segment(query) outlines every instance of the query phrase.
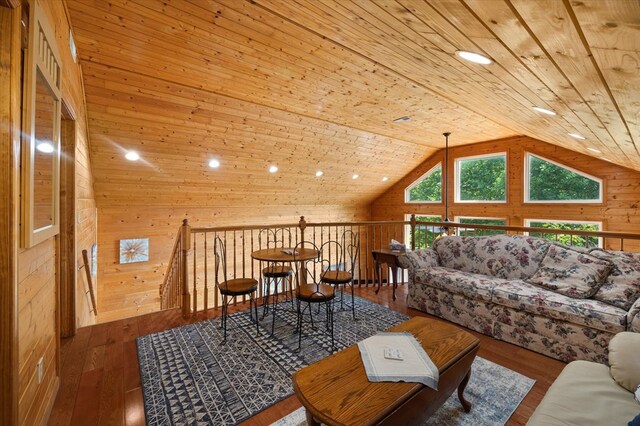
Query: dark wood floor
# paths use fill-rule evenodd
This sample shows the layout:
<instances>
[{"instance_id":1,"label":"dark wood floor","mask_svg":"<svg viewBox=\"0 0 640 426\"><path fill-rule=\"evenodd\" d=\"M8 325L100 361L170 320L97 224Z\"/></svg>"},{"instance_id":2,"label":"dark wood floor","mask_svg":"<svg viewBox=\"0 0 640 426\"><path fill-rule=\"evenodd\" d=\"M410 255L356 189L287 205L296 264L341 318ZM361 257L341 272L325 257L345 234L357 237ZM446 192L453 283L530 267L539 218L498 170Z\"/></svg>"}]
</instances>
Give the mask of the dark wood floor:
<instances>
[{"instance_id":1,"label":"dark wood floor","mask_svg":"<svg viewBox=\"0 0 640 426\"><path fill-rule=\"evenodd\" d=\"M62 369L60 389L49 421L50 425L144 425L143 399L135 343L136 337L150 333L156 332L204 319L205 315L190 321L183 320L178 310L171 310L79 329L76 337L62 340L61 351ZM535 385L511 418L508 425L521 425L525 423L565 364L559 361L483 335L472 333L480 338L480 349L478 355L536 380ZM419 315L430 316L406 307L406 286L399 286L397 301L392 301L390 288L383 288L377 296L371 288L356 289L358 295L372 301L383 304L392 309L414 316ZM242 425L268 425L301 406L296 397L291 396L248 420ZM208 317L218 316L218 311L209 311ZM235 310L246 309L245 305L239 305Z\"/></svg>"}]
</instances>

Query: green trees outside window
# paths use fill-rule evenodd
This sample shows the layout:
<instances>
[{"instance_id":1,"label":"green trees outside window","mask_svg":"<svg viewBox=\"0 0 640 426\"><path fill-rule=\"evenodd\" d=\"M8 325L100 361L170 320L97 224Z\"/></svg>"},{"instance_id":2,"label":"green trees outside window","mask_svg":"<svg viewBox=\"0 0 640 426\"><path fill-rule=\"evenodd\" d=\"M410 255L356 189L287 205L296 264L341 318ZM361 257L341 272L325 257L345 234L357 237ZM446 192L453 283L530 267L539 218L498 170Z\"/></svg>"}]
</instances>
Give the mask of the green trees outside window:
<instances>
[{"instance_id":1,"label":"green trees outside window","mask_svg":"<svg viewBox=\"0 0 640 426\"><path fill-rule=\"evenodd\" d=\"M548 233L539 232L533 232L529 235L533 236L559 242L559 243L571 246L587 247L591 248L600 246L600 240L598 237ZM600 231L600 225L595 223L581 223L554 221L532 220L527 220L525 226L537 228L558 229L589 231Z\"/></svg>"},{"instance_id":2,"label":"green trees outside window","mask_svg":"<svg viewBox=\"0 0 640 426\"><path fill-rule=\"evenodd\" d=\"M421 225L421 223L436 222L442 222L443 219L439 216L416 216L416 220L417 222L415 232L415 249L430 248L439 234L439 227ZM411 237L410 226L406 240L408 249L411 247Z\"/></svg>"},{"instance_id":3,"label":"green trees outside window","mask_svg":"<svg viewBox=\"0 0 640 426\"><path fill-rule=\"evenodd\" d=\"M506 201L506 154L500 154L477 158L461 158L456 161L457 180L456 185L456 201L460 202L471 201L485 201L489 202L493 201L502 202Z\"/></svg>"},{"instance_id":4,"label":"green trees outside window","mask_svg":"<svg viewBox=\"0 0 640 426\"><path fill-rule=\"evenodd\" d=\"M601 181L595 178L591 178L585 175L531 154L527 154L528 168L528 197L527 201L566 201L597 202L601 201Z\"/></svg>"},{"instance_id":5,"label":"green trees outside window","mask_svg":"<svg viewBox=\"0 0 640 426\"><path fill-rule=\"evenodd\" d=\"M460 224L479 225L491 225L506 226L506 220L502 219L493 219L473 218L469 218L461 217L457 220ZM474 229L470 226L471 229L459 228L459 232L458 232L460 236L475 236L492 235L505 234L505 231L501 230L478 229Z\"/></svg>"},{"instance_id":6,"label":"green trees outside window","mask_svg":"<svg viewBox=\"0 0 640 426\"><path fill-rule=\"evenodd\" d=\"M438 164L423 176L419 182L415 183L407 189L407 195L406 200L409 202L440 202L442 199L442 168L440 164Z\"/></svg>"}]
</instances>

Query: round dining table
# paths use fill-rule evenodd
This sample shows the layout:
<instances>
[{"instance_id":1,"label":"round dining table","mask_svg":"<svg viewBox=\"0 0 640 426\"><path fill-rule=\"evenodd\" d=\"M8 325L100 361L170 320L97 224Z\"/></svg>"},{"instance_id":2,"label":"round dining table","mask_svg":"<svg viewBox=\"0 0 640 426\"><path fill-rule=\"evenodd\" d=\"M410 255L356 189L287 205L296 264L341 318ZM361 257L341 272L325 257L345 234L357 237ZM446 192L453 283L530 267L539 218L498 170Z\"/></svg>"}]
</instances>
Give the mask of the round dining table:
<instances>
[{"instance_id":1,"label":"round dining table","mask_svg":"<svg viewBox=\"0 0 640 426\"><path fill-rule=\"evenodd\" d=\"M295 248L288 248L270 248L257 250L251 253L251 257L257 260L269 262L278 262L291 263L295 261L299 261L310 260L317 257L319 254L317 250L313 249L299 247L296 249L297 253L295 257L291 254L286 253L285 251L292 253Z\"/></svg>"}]
</instances>

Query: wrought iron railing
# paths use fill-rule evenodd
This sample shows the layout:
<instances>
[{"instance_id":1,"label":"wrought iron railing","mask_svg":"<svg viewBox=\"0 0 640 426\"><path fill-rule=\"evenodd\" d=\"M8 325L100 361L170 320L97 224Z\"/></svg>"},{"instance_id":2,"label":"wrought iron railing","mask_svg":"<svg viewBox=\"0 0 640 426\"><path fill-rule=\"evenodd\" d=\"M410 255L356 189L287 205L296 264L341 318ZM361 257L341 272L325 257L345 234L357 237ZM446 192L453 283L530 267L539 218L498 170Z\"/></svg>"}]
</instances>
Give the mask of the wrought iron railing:
<instances>
[{"instance_id":1,"label":"wrought iron railing","mask_svg":"<svg viewBox=\"0 0 640 426\"><path fill-rule=\"evenodd\" d=\"M177 237L160 291L161 309L181 307L185 318L196 312L219 307L221 300L215 285L213 242L216 236L220 236L226 246L228 275L232 277L261 279L260 272L265 265L250 256L253 251L261 249L259 234L262 229L288 229L290 235L288 244L291 248L302 241L310 241L319 246L330 239L339 240L346 229L360 234L360 255L354 270L354 281L357 286L376 285L372 250L386 248L392 239L405 243L411 249L430 247L433 241L443 234L480 235L503 233L516 234L529 234L558 241L568 245L599 246L611 250L640 251L640 234L586 231L573 229L560 229L470 224L462 224L451 222L420 222L413 215L409 221L384 221L307 223L303 216L298 223L261 226L245 226L202 228L192 228L185 219ZM382 270L381 284L389 283L389 270ZM259 285L258 297L262 297L266 286Z\"/></svg>"}]
</instances>

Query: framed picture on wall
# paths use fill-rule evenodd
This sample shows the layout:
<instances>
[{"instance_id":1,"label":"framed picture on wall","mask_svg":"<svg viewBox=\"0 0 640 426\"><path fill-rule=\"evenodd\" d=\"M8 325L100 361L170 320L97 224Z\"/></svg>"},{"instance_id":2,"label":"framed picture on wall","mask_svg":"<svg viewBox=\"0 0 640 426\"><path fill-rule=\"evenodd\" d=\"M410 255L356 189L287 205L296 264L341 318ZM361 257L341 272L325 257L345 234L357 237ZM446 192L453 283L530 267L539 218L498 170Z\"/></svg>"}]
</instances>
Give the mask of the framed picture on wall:
<instances>
[{"instance_id":1,"label":"framed picture on wall","mask_svg":"<svg viewBox=\"0 0 640 426\"><path fill-rule=\"evenodd\" d=\"M120 240L120 264L134 263L141 262L145 262L149 260L149 238L138 238L136 239L128 239Z\"/></svg>"}]
</instances>

